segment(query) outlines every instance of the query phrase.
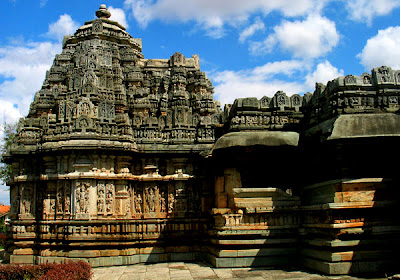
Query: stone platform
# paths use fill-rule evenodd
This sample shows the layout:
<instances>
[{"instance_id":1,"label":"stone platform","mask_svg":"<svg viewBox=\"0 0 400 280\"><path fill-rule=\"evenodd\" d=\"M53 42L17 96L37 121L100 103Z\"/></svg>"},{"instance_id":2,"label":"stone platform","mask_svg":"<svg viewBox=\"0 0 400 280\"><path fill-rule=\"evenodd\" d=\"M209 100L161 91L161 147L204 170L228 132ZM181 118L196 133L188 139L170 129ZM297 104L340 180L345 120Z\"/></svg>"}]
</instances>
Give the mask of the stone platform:
<instances>
[{"instance_id":1,"label":"stone platform","mask_svg":"<svg viewBox=\"0 0 400 280\"><path fill-rule=\"evenodd\" d=\"M186 279L242 279L265 280L263 279L276 280L292 279L301 280L321 280L325 279L346 280L358 280L367 279L372 280L385 279L387 278L360 278L348 276L322 276L318 274L292 268L288 268L284 270L267 268L213 268L204 262L195 263L171 262L169 263L148 264L150 265L141 264L126 266L94 268L94 275L93 280L123 280L127 279L131 280L148 279Z\"/></svg>"}]
</instances>

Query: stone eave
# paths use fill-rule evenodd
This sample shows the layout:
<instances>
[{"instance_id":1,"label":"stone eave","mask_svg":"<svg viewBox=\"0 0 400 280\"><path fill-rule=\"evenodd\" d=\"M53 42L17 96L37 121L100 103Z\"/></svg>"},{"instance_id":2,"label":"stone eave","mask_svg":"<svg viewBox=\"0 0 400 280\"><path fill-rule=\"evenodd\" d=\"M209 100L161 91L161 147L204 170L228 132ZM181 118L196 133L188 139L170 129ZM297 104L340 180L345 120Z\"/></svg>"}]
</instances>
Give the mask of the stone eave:
<instances>
[{"instance_id":1,"label":"stone eave","mask_svg":"<svg viewBox=\"0 0 400 280\"><path fill-rule=\"evenodd\" d=\"M234 132L228 133L219 138L215 144L213 151L234 147L264 146L268 147L285 146L298 146L299 139L299 135L297 132L277 131L243 131L241 132Z\"/></svg>"},{"instance_id":2,"label":"stone eave","mask_svg":"<svg viewBox=\"0 0 400 280\"><path fill-rule=\"evenodd\" d=\"M400 115L392 113L380 113L368 114L362 113L364 114L342 114L322 122L304 132L304 136L311 137L314 135L322 135L327 140L351 139L360 138L393 137L400 137Z\"/></svg>"}]
</instances>

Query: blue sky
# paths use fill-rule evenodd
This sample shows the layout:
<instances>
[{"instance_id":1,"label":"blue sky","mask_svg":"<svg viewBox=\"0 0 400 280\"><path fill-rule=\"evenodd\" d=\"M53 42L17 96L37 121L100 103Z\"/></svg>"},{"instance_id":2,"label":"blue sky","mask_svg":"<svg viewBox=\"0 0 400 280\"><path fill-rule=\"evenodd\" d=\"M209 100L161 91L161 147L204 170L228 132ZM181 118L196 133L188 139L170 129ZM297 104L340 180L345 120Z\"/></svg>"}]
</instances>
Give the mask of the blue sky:
<instances>
[{"instance_id":1,"label":"blue sky","mask_svg":"<svg viewBox=\"0 0 400 280\"><path fill-rule=\"evenodd\" d=\"M176 50L190 58L194 53L200 56L201 68L213 82L215 89L215 98L223 104L233 102L236 97L254 96L260 98L265 95L271 96L278 90L283 90L289 94L312 92L316 82L326 82L339 76L350 74L359 75L381 65L387 65L400 70L400 0L212 0L145 0L105 1L83 0L79 1L39 0L2 0L2 10L0 36L0 122L13 122L26 115L34 94L41 87L45 73L51 65L55 54L60 53L63 35L72 33L86 21L96 18L94 13L103 2L112 12L112 19L120 22L134 38L143 38L143 53L146 58L169 58ZM0 201L8 202L8 192L0 185Z\"/></svg>"}]
</instances>

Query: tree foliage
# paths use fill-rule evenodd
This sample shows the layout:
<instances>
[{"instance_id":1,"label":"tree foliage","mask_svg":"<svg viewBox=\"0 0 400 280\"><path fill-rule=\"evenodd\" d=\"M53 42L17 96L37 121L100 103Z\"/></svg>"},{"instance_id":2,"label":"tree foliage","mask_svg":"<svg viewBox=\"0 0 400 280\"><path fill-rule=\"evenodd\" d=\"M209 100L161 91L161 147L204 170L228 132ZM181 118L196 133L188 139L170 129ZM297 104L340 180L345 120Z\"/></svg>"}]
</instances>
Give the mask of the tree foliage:
<instances>
[{"instance_id":1,"label":"tree foliage","mask_svg":"<svg viewBox=\"0 0 400 280\"><path fill-rule=\"evenodd\" d=\"M4 161L5 157L9 152L11 147L15 140L16 132L16 123L11 124L7 123L5 123L0 126L0 130L2 134L2 137L0 141L0 179L4 184L11 179L12 169L12 165L5 162Z\"/></svg>"}]
</instances>

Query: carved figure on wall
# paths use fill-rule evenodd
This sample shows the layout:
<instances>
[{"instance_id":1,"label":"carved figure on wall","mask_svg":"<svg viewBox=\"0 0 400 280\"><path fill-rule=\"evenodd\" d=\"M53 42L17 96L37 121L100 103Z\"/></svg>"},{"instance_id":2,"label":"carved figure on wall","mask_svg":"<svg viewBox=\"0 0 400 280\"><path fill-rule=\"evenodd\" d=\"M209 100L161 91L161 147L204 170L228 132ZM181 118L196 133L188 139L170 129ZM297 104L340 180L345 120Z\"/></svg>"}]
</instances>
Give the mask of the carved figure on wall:
<instances>
[{"instance_id":1,"label":"carved figure on wall","mask_svg":"<svg viewBox=\"0 0 400 280\"><path fill-rule=\"evenodd\" d=\"M62 213L63 211L63 189L64 181L63 183L62 181L58 183L57 190L56 198L57 206L57 213Z\"/></svg>"},{"instance_id":2,"label":"carved figure on wall","mask_svg":"<svg viewBox=\"0 0 400 280\"><path fill-rule=\"evenodd\" d=\"M352 75L347 75L345 78L345 83L348 84L356 84L357 82L356 77L355 77Z\"/></svg>"},{"instance_id":3,"label":"carved figure on wall","mask_svg":"<svg viewBox=\"0 0 400 280\"><path fill-rule=\"evenodd\" d=\"M51 198L49 202L50 202L50 205L49 214L54 214L55 212L55 206L56 202L54 198Z\"/></svg>"},{"instance_id":4,"label":"carved figure on wall","mask_svg":"<svg viewBox=\"0 0 400 280\"><path fill-rule=\"evenodd\" d=\"M71 197L71 187L69 183L67 183L65 187L65 191L64 204L64 210L65 214L69 214L70 213Z\"/></svg>"},{"instance_id":5,"label":"carved figure on wall","mask_svg":"<svg viewBox=\"0 0 400 280\"><path fill-rule=\"evenodd\" d=\"M43 217L45 217L45 216L48 212L46 200L44 195L43 199L42 204Z\"/></svg>"},{"instance_id":6,"label":"carved figure on wall","mask_svg":"<svg viewBox=\"0 0 400 280\"><path fill-rule=\"evenodd\" d=\"M111 214L112 212L113 195L114 189L114 185L109 183L110 184L106 184L106 210L107 214Z\"/></svg>"},{"instance_id":7,"label":"carved figure on wall","mask_svg":"<svg viewBox=\"0 0 400 280\"><path fill-rule=\"evenodd\" d=\"M142 198L140 194L141 193L136 193L135 199L134 204L135 202L135 212L138 213L142 213Z\"/></svg>"},{"instance_id":8,"label":"carved figure on wall","mask_svg":"<svg viewBox=\"0 0 400 280\"><path fill-rule=\"evenodd\" d=\"M145 209L144 209L146 213L159 211L160 203L160 199L159 190L157 186L153 186L155 187L149 187L145 189Z\"/></svg>"},{"instance_id":9,"label":"carved figure on wall","mask_svg":"<svg viewBox=\"0 0 400 280\"><path fill-rule=\"evenodd\" d=\"M63 101L62 100L59 104L59 119L64 119L65 113L65 102Z\"/></svg>"},{"instance_id":10,"label":"carved figure on wall","mask_svg":"<svg viewBox=\"0 0 400 280\"><path fill-rule=\"evenodd\" d=\"M129 217L131 217L131 196L130 194L128 200L127 198L126 209L126 215Z\"/></svg>"},{"instance_id":11,"label":"carved figure on wall","mask_svg":"<svg viewBox=\"0 0 400 280\"><path fill-rule=\"evenodd\" d=\"M81 183L78 184L76 191L76 213L88 213L89 194L89 190L90 184L81 182Z\"/></svg>"},{"instance_id":12,"label":"carved figure on wall","mask_svg":"<svg viewBox=\"0 0 400 280\"><path fill-rule=\"evenodd\" d=\"M21 214L30 214L32 209L31 208L33 194L32 187L30 186L25 186L22 188L21 195L21 201L22 199L21 208Z\"/></svg>"},{"instance_id":13,"label":"carved figure on wall","mask_svg":"<svg viewBox=\"0 0 400 280\"><path fill-rule=\"evenodd\" d=\"M168 198L168 213L172 213L174 209L174 207L175 197L173 193L169 193Z\"/></svg>"},{"instance_id":14,"label":"carved figure on wall","mask_svg":"<svg viewBox=\"0 0 400 280\"><path fill-rule=\"evenodd\" d=\"M160 196L160 212L166 212L166 202L164 196L164 192L162 192Z\"/></svg>"},{"instance_id":15,"label":"carved figure on wall","mask_svg":"<svg viewBox=\"0 0 400 280\"><path fill-rule=\"evenodd\" d=\"M363 79L364 84L371 84L371 78L369 76L365 75Z\"/></svg>"},{"instance_id":16,"label":"carved figure on wall","mask_svg":"<svg viewBox=\"0 0 400 280\"><path fill-rule=\"evenodd\" d=\"M105 187L103 183L99 183L97 186L97 209L98 213L103 213L105 210Z\"/></svg>"},{"instance_id":17,"label":"carved figure on wall","mask_svg":"<svg viewBox=\"0 0 400 280\"><path fill-rule=\"evenodd\" d=\"M149 189L151 190L146 189L146 198L147 212L153 212L155 209L155 201L154 192L152 188Z\"/></svg>"}]
</instances>

